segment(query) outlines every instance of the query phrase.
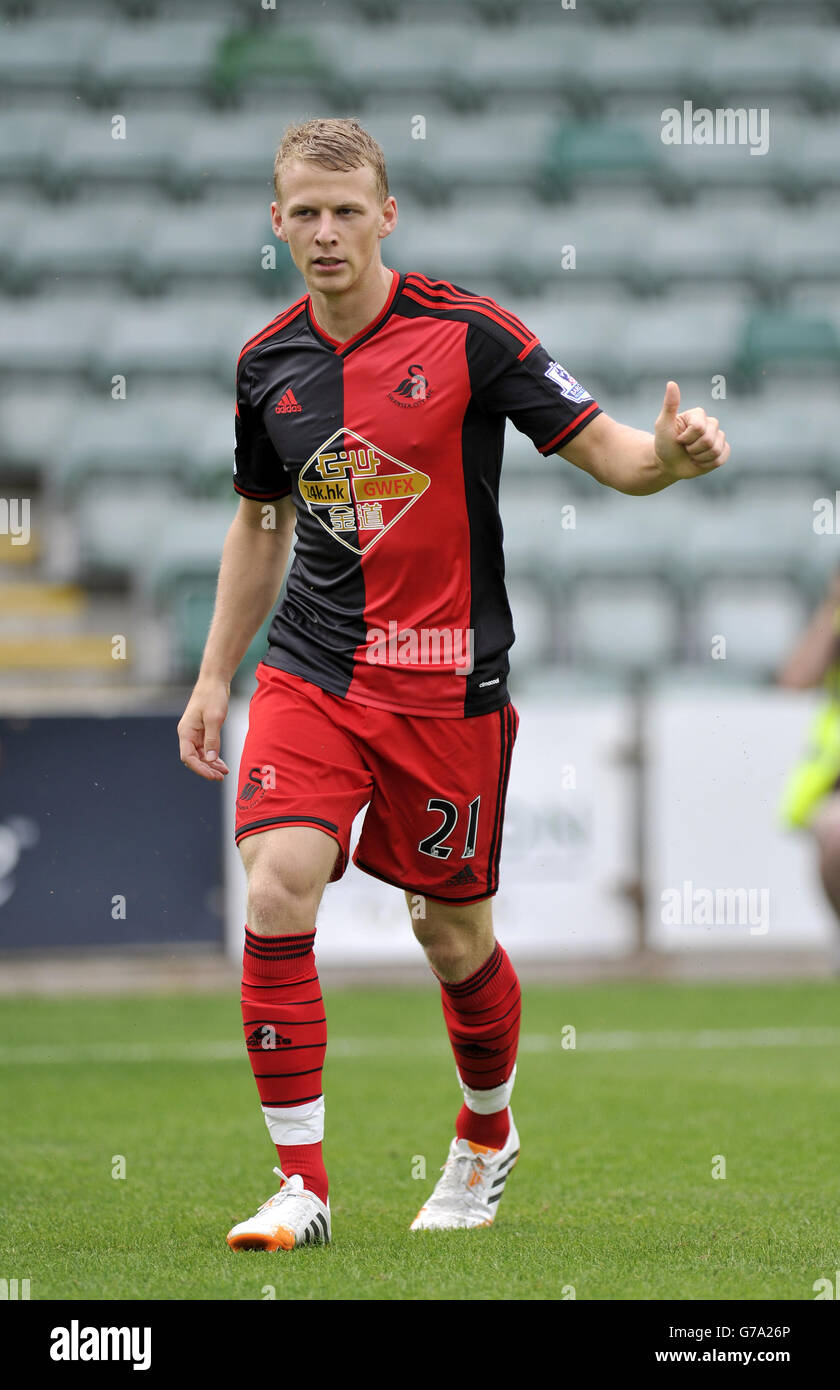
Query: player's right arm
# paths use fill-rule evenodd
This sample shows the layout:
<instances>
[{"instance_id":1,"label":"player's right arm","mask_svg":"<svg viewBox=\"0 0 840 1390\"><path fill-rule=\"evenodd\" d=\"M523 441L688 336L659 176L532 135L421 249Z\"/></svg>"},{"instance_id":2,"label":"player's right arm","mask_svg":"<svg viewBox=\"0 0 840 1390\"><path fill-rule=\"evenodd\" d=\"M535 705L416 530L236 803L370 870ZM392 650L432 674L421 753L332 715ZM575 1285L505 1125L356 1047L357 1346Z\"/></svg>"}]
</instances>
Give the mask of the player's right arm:
<instances>
[{"instance_id":1,"label":"player's right arm","mask_svg":"<svg viewBox=\"0 0 840 1390\"><path fill-rule=\"evenodd\" d=\"M294 532L294 505L290 495L268 504L243 497L224 542L214 612L196 684L178 726L181 760L190 770L207 779L221 781L229 770L219 755L221 727L227 715L231 681L257 631L276 602L288 560ZM276 523L266 528L266 520Z\"/></svg>"}]
</instances>

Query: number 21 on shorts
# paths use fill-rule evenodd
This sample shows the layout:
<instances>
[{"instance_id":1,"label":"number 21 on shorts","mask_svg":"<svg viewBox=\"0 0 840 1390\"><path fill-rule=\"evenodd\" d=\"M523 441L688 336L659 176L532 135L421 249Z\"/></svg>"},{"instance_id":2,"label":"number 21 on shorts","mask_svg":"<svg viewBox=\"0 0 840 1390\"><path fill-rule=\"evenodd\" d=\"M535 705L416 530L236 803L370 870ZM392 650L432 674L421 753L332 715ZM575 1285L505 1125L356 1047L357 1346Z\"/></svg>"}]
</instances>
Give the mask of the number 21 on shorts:
<instances>
[{"instance_id":1,"label":"number 21 on shorts","mask_svg":"<svg viewBox=\"0 0 840 1390\"><path fill-rule=\"evenodd\" d=\"M442 815L442 820L435 830L419 842L418 849L421 853L440 859L448 859L454 851L454 846L446 842L450 836L455 836L459 819L459 808L450 800L438 797L433 797L428 800L426 810ZM462 860L475 855L481 795L471 801L465 809L466 827Z\"/></svg>"}]
</instances>

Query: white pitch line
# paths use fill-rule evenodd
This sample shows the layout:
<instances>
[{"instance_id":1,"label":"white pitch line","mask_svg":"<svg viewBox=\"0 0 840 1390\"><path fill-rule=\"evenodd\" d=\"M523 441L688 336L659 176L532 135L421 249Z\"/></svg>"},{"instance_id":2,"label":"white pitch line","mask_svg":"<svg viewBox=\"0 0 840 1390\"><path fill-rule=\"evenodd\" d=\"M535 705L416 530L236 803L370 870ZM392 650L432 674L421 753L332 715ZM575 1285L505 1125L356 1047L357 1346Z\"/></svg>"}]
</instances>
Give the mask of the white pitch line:
<instances>
[{"instance_id":1,"label":"white pitch line","mask_svg":"<svg viewBox=\"0 0 840 1390\"><path fill-rule=\"evenodd\" d=\"M670 1031L578 1032L574 1048L564 1047L561 1034L524 1034L520 1040L520 1053L653 1051L840 1046L840 1027L821 1027L724 1030ZM0 1046L0 1065L13 1066L50 1064L244 1061L246 1054L241 1040L186 1043L98 1043L71 1045ZM437 1038L406 1038L348 1037L328 1040L326 1060L357 1057L406 1056L446 1054L448 1047L445 1035Z\"/></svg>"}]
</instances>

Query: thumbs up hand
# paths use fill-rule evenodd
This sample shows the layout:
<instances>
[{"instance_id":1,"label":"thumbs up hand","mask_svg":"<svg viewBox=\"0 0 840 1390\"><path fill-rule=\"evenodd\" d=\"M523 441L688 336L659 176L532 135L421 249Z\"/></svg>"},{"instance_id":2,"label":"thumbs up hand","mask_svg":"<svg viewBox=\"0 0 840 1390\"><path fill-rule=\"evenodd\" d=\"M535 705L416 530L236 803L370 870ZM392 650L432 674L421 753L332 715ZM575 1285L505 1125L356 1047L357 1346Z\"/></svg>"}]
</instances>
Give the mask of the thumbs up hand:
<instances>
[{"instance_id":1,"label":"thumbs up hand","mask_svg":"<svg viewBox=\"0 0 840 1390\"><path fill-rule=\"evenodd\" d=\"M654 428L654 444L656 457L663 470L674 481L698 476L724 464L730 456L730 448L716 418L708 416L701 406L680 412L680 389L676 382L668 381L662 406Z\"/></svg>"}]
</instances>

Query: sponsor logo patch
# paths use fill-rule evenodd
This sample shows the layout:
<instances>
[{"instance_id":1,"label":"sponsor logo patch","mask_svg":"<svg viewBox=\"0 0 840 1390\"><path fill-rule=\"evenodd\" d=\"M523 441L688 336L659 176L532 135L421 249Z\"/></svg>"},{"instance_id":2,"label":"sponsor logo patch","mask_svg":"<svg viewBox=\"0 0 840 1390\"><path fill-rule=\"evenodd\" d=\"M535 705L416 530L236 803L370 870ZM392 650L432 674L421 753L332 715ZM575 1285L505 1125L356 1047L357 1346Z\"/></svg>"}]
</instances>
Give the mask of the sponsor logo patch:
<instances>
[{"instance_id":1,"label":"sponsor logo patch","mask_svg":"<svg viewBox=\"0 0 840 1390\"><path fill-rule=\"evenodd\" d=\"M544 375L559 386L563 397L574 403L579 403L593 399L590 393L556 361L551 361Z\"/></svg>"},{"instance_id":2,"label":"sponsor logo patch","mask_svg":"<svg viewBox=\"0 0 840 1390\"><path fill-rule=\"evenodd\" d=\"M363 554L406 514L431 483L428 475L401 462L352 430L340 429L327 439L301 468L298 485L302 499L310 513L336 541L357 554Z\"/></svg>"}]
</instances>

